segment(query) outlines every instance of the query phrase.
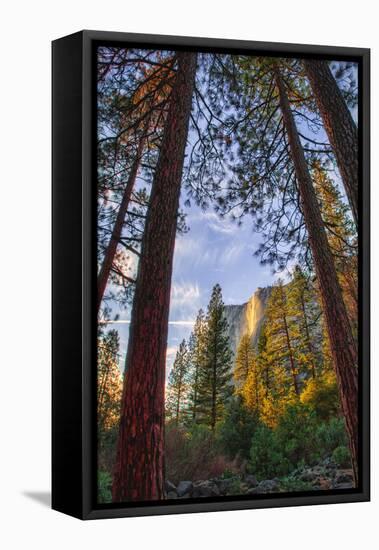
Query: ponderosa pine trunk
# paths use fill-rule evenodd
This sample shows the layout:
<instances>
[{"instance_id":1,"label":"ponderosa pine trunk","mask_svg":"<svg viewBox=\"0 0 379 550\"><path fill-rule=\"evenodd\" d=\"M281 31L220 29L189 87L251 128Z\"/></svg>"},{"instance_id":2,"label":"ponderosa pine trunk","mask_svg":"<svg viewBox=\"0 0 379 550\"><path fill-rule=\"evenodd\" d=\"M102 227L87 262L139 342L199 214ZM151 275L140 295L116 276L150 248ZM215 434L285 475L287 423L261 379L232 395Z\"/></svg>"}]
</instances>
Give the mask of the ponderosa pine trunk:
<instances>
[{"instance_id":1,"label":"ponderosa pine trunk","mask_svg":"<svg viewBox=\"0 0 379 550\"><path fill-rule=\"evenodd\" d=\"M173 258L181 182L197 59L195 53L179 52L176 78L172 89L159 157L153 182L142 245L133 305L126 364L127 374L123 393L115 470L112 489L114 502L133 500L159 500L164 498L164 399L167 335Z\"/></svg>"},{"instance_id":2,"label":"ponderosa pine trunk","mask_svg":"<svg viewBox=\"0 0 379 550\"><path fill-rule=\"evenodd\" d=\"M97 313L99 313L100 307L112 267L117 249L122 235L122 231L136 179L144 147L144 139L140 138L135 158L130 170L128 178L117 215L110 240L106 250L101 268L97 280Z\"/></svg>"},{"instance_id":3,"label":"ponderosa pine trunk","mask_svg":"<svg viewBox=\"0 0 379 550\"><path fill-rule=\"evenodd\" d=\"M304 66L314 94L330 144L333 149L342 180L356 224L358 224L358 137L357 128L347 105L326 61L309 59L304 61Z\"/></svg>"},{"instance_id":4,"label":"ponderosa pine trunk","mask_svg":"<svg viewBox=\"0 0 379 550\"><path fill-rule=\"evenodd\" d=\"M317 199L287 95L284 83L278 65L274 65L274 71L284 125L288 140L297 180L303 214L318 280L334 365L338 383L341 405L345 420L350 446L355 483L358 484L358 362L356 342L353 337L341 290L339 284L333 258L328 242Z\"/></svg>"}]
</instances>

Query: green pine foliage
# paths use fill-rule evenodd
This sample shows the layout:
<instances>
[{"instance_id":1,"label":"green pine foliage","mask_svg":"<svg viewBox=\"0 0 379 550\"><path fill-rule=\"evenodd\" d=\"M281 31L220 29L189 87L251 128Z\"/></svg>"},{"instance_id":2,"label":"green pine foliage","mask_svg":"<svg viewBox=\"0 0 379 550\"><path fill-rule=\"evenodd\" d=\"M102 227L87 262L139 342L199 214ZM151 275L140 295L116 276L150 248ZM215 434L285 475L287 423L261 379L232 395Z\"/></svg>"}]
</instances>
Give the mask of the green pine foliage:
<instances>
[{"instance_id":1,"label":"green pine foliage","mask_svg":"<svg viewBox=\"0 0 379 550\"><path fill-rule=\"evenodd\" d=\"M249 459L251 440L259 425L258 416L251 413L244 403L242 398L238 395L233 398L229 403L226 409L224 419L219 428L218 433L218 440L223 453L230 459L237 457L240 459Z\"/></svg>"},{"instance_id":2,"label":"green pine foliage","mask_svg":"<svg viewBox=\"0 0 379 550\"><path fill-rule=\"evenodd\" d=\"M199 380L198 397L199 405L198 409L199 413L199 422L209 426L214 433L216 425L221 419L223 415L226 403L232 392L232 385L231 387L232 375L231 371L232 365L232 353L227 333L227 324L224 313L224 304L222 300L222 293L220 285L216 284L213 289L207 312L206 321L206 328L204 336L204 343L205 353L204 360L199 369Z\"/></svg>"},{"instance_id":3,"label":"green pine foliage","mask_svg":"<svg viewBox=\"0 0 379 550\"><path fill-rule=\"evenodd\" d=\"M273 477L277 477L284 476L289 473L291 466L289 460L285 457L275 436L275 432L263 423L256 431L252 441L250 452L250 471L260 479L269 479Z\"/></svg>"},{"instance_id":4,"label":"green pine foliage","mask_svg":"<svg viewBox=\"0 0 379 550\"><path fill-rule=\"evenodd\" d=\"M206 323L204 312L200 308L195 322L194 329L190 336L189 341L190 380L189 403L190 419L196 423L198 419L199 399L199 394L200 372L204 364L206 355L205 352L205 345Z\"/></svg>"},{"instance_id":5,"label":"green pine foliage","mask_svg":"<svg viewBox=\"0 0 379 550\"><path fill-rule=\"evenodd\" d=\"M302 380L305 377L311 377L315 378L320 372L322 364L321 344L322 334L319 321L321 312L316 293L312 285L312 281L299 266L296 266L292 279L286 288L286 294L289 318L289 329L295 350L295 357L299 374Z\"/></svg>"},{"instance_id":6,"label":"green pine foliage","mask_svg":"<svg viewBox=\"0 0 379 550\"><path fill-rule=\"evenodd\" d=\"M275 371L274 376L275 385L271 390L276 401L285 401L298 396L300 391L299 365L297 361L293 335L291 329L291 317L292 313L288 302L286 289L283 282L280 279L277 284L273 286L267 306L266 315L266 332L267 342L266 346L267 358L270 364L274 366Z\"/></svg>"},{"instance_id":7,"label":"green pine foliage","mask_svg":"<svg viewBox=\"0 0 379 550\"><path fill-rule=\"evenodd\" d=\"M248 334L244 334L241 339L239 343L236 355L234 373L234 381L237 386L241 386L245 383L250 371L254 368L255 353L252 345L250 336Z\"/></svg>"},{"instance_id":8,"label":"green pine foliage","mask_svg":"<svg viewBox=\"0 0 379 550\"><path fill-rule=\"evenodd\" d=\"M184 421L189 412L188 407L188 387L190 363L189 350L186 342L184 339L180 345L175 358L174 363L169 375L167 394L167 403L166 408L168 418L173 420L177 426Z\"/></svg>"},{"instance_id":9,"label":"green pine foliage","mask_svg":"<svg viewBox=\"0 0 379 550\"><path fill-rule=\"evenodd\" d=\"M101 432L111 428L117 424L119 417L122 388L122 377L118 366L119 344L119 336L117 330L109 330L105 335L100 334L98 340L97 380L97 403L98 427Z\"/></svg>"},{"instance_id":10,"label":"green pine foliage","mask_svg":"<svg viewBox=\"0 0 379 550\"><path fill-rule=\"evenodd\" d=\"M121 373L118 365L119 355L119 336L117 330L109 330L107 333L99 332L98 339L97 376L97 417L98 439L98 462L99 468L112 472L115 456L115 443L117 435L123 382Z\"/></svg>"}]
</instances>

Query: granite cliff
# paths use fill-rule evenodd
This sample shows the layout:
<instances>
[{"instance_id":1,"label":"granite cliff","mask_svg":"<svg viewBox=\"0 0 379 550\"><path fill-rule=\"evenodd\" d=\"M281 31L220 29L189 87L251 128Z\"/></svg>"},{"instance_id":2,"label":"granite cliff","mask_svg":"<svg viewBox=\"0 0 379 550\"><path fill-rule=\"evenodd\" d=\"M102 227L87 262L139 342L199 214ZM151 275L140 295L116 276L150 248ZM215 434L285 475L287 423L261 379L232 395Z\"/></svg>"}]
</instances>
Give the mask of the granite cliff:
<instances>
[{"instance_id":1,"label":"granite cliff","mask_svg":"<svg viewBox=\"0 0 379 550\"><path fill-rule=\"evenodd\" d=\"M264 319L267 301L271 291L271 287L258 288L248 301L241 305L225 305L225 314L228 325L228 334L233 352L235 354L241 337L245 334L249 335L254 346L257 344L261 327Z\"/></svg>"}]
</instances>

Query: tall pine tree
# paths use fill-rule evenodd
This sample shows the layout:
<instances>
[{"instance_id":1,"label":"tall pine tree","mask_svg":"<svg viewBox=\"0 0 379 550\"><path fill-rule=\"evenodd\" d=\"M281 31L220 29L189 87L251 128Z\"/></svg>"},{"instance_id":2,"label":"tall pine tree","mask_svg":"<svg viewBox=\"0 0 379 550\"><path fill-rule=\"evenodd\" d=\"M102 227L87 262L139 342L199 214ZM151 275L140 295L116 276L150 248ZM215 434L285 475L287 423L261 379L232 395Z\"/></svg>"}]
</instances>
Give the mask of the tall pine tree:
<instances>
[{"instance_id":1,"label":"tall pine tree","mask_svg":"<svg viewBox=\"0 0 379 550\"><path fill-rule=\"evenodd\" d=\"M249 372L253 367L255 353L251 340L250 336L247 334L243 334L238 345L235 362L234 375L234 382L237 388L241 387L247 379Z\"/></svg>"},{"instance_id":2,"label":"tall pine tree","mask_svg":"<svg viewBox=\"0 0 379 550\"><path fill-rule=\"evenodd\" d=\"M293 164L296 174L304 219L307 227L309 241L319 285L334 362L339 387L341 403L345 418L352 458L355 482L358 482L358 360L356 341L353 336L337 275L334 261L327 238L325 229L313 184L289 101L284 80L279 65L274 64L273 70L279 97L279 103L283 118L283 124L287 136Z\"/></svg>"},{"instance_id":3,"label":"tall pine tree","mask_svg":"<svg viewBox=\"0 0 379 550\"><path fill-rule=\"evenodd\" d=\"M103 335L99 335L97 347L98 351L97 366L97 421L100 437L103 431L113 427L117 424L119 420L121 396L122 392L122 377L118 365L119 343L119 336L117 330L111 330Z\"/></svg>"},{"instance_id":4,"label":"tall pine tree","mask_svg":"<svg viewBox=\"0 0 379 550\"><path fill-rule=\"evenodd\" d=\"M189 343L190 378L189 408L191 412L192 421L196 423L198 415L199 397L199 374L205 359L205 344L206 324L204 312L200 308L195 322L194 329L190 336Z\"/></svg>"},{"instance_id":5,"label":"tall pine tree","mask_svg":"<svg viewBox=\"0 0 379 550\"><path fill-rule=\"evenodd\" d=\"M289 318L289 327L292 338L294 342L295 352L295 356L301 378L311 377L315 378L320 368L322 359L321 354L322 329L320 321L321 313L317 294L310 278L306 276L299 266L296 266L292 279L288 285L286 290Z\"/></svg>"},{"instance_id":6,"label":"tall pine tree","mask_svg":"<svg viewBox=\"0 0 379 550\"><path fill-rule=\"evenodd\" d=\"M176 76L170 96L170 101L150 197L148 214L142 241L140 259L133 303L126 364L127 373L121 409L121 416L112 491L114 503L126 500L159 500L164 498L164 426L165 404L164 400L167 338L173 258L182 174L192 101L197 59L196 54L191 52L177 52Z\"/></svg>"},{"instance_id":7,"label":"tall pine tree","mask_svg":"<svg viewBox=\"0 0 379 550\"><path fill-rule=\"evenodd\" d=\"M180 345L175 358L174 363L169 375L166 400L166 409L168 418L173 420L177 426L184 421L185 418L188 414L188 394L189 372L190 362L188 346L185 340L183 340Z\"/></svg>"},{"instance_id":8,"label":"tall pine tree","mask_svg":"<svg viewBox=\"0 0 379 550\"><path fill-rule=\"evenodd\" d=\"M290 331L290 313L286 294L287 290L282 281L280 279L277 284L273 287L267 306L266 315L266 334L268 342L268 347L269 359L282 374L283 384L283 392L285 388L288 394L300 395L300 384L298 376L298 367L296 362L295 351L292 335Z\"/></svg>"},{"instance_id":9,"label":"tall pine tree","mask_svg":"<svg viewBox=\"0 0 379 550\"><path fill-rule=\"evenodd\" d=\"M206 322L207 324L204 338L205 356L204 361L199 370L199 386L198 390L199 404L199 421L204 424L208 425L214 433L217 422L221 419L226 403L232 392L232 384L231 386L232 374L231 370L232 364L232 353L227 332L227 323L224 312L224 304L222 298L222 293L220 285L216 284L213 289L207 312Z\"/></svg>"}]
</instances>

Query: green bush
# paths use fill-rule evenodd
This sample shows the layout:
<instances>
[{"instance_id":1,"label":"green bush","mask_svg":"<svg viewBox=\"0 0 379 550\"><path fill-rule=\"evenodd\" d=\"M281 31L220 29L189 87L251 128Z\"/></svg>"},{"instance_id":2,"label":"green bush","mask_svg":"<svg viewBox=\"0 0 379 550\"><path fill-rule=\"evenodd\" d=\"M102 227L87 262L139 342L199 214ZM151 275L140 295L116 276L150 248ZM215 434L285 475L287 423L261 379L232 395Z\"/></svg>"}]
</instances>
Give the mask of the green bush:
<instances>
[{"instance_id":1,"label":"green bush","mask_svg":"<svg viewBox=\"0 0 379 550\"><path fill-rule=\"evenodd\" d=\"M228 495L240 495L242 492L241 484L241 480L237 478L234 478L231 483L228 487L227 492Z\"/></svg>"},{"instance_id":2,"label":"green bush","mask_svg":"<svg viewBox=\"0 0 379 550\"><path fill-rule=\"evenodd\" d=\"M275 432L266 426L261 424L257 429L253 437L250 452L250 460L249 467L250 471L260 479L266 479L274 477L286 475L291 470L291 465L287 458L284 456L277 439Z\"/></svg>"},{"instance_id":3,"label":"green bush","mask_svg":"<svg viewBox=\"0 0 379 550\"><path fill-rule=\"evenodd\" d=\"M225 420L219 425L217 433L217 439L220 449L228 458L233 459L237 457L244 459L249 459L251 440L259 424L259 420L246 407L243 403L240 397L232 399L226 410Z\"/></svg>"},{"instance_id":4,"label":"green bush","mask_svg":"<svg viewBox=\"0 0 379 550\"><path fill-rule=\"evenodd\" d=\"M108 472L102 471L98 471L98 487L97 485L98 493L98 503L108 503L112 501L112 494L111 490L112 480L111 476Z\"/></svg>"},{"instance_id":5,"label":"green bush","mask_svg":"<svg viewBox=\"0 0 379 550\"><path fill-rule=\"evenodd\" d=\"M227 479L234 478L236 474L235 473L234 471L228 468L226 468L222 473L220 477L222 479Z\"/></svg>"},{"instance_id":6,"label":"green bush","mask_svg":"<svg viewBox=\"0 0 379 550\"><path fill-rule=\"evenodd\" d=\"M319 451L322 458L330 456L337 447L347 447L347 437L344 420L341 418L332 418L329 422L319 425L316 435Z\"/></svg>"},{"instance_id":7,"label":"green bush","mask_svg":"<svg viewBox=\"0 0 379 550\"><path fill-rule=\"evenodd\" d=\"M334 372L326 372L315 379L313 378L308 381L301 396L301 401L312 408L320 421L328 421L329 419L337 416L340 409L338 388Z\"/></svg>"},{"instance_id":8,"label":"green bush","mask_svg":"<svg viewBox=\"0 0 379 550\"><path fill-rule=\"evenodd\" d=\"M281 448L284 456L294 469L301 461L311 464L317 461L319 457L318 443L316 435L317 421L316 416L311 407L300 403L288 405L283 415L280 419L275 433L279 447Z\"/></svg>"},{"instance_id":9,"label":"green bush","mask_svg":"<svg viewBox=\"0 0 379 550\"><path fill-rule=\"evenodd\" d=\"M271 429L266 426L261 426L257 428L253 436L250 451L249 470L259 478L265 478L285 476L298 468L310 466L329 456L341 467L350 467L350 456L347 446L347 438L343 418L333 418L327 422L320 423L320 418L310 405L299 402L288 405L280 419L276 428ZM298 482L291 478L286 482L288 487L296 487ZM287 490L308 490L300 481L297 488Z\"/></svg>"},{"instance_id":10,"label":"green bush","mask_svg":"<svg viewBox=\"0 0 379 550\"><path fill-rule=\"evenodd\" d=\"M351 467L351 459L349 449L345 446L340 446L334 449L332 456L332 459L338 466L343 468L347 468Z\"/></svg>"},{"instance_id":11,"label":"green bush","mask_svg":"<svg viewBox=\"0 0 379 550\"><path fill-rule=\"evenodd\" d=\"M280 487L281 491L286 492L307 491L312 490L312 486L309 482L305 482L294 477L288 476L280 479Z\"/></svg>"}]
</instances>

